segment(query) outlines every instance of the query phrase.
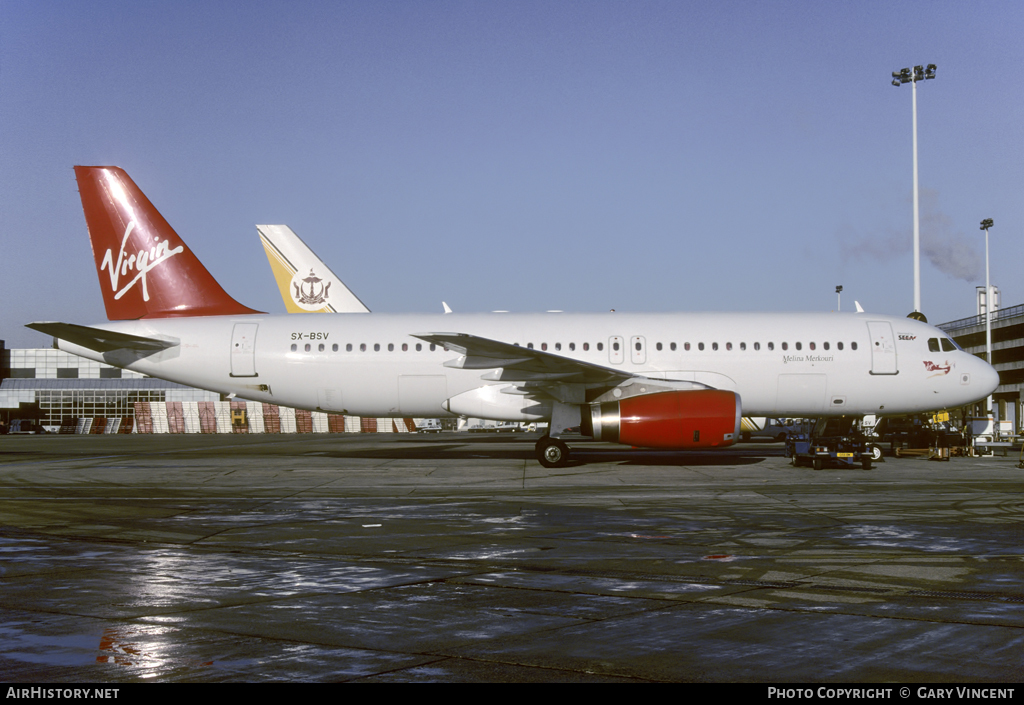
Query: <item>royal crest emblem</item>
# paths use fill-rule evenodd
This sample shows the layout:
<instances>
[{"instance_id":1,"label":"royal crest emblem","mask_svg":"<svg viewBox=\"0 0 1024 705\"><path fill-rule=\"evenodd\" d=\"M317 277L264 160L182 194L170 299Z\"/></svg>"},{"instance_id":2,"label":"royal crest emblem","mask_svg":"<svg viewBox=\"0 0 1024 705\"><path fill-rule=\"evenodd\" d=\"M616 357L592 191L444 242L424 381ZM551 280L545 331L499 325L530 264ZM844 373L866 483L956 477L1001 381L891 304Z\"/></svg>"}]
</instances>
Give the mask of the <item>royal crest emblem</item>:
<instances>
[{"instance_id":1,"label":"royal crest emblem","mask_svg":"<svg viewBox=\"0 0 1024 705\"><path fill-rule=\"evenodd\" d=\"M301 278L297 272L291 281L293 290L292 296L295 304L307 311L319 310L328 304L331 282L326 282L317 276L311 268L309 276Z\"/></svg>"}]
</instances>

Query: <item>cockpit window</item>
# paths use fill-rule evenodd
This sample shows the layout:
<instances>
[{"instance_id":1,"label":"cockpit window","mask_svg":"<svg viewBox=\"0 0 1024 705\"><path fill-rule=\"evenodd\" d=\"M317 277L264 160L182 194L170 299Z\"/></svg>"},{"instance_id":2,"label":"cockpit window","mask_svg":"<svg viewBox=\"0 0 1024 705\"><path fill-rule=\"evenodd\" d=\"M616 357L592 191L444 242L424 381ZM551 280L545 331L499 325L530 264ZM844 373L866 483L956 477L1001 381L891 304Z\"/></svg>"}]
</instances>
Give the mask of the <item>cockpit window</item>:
<instances>
[{"instance_id":1,"label":"cockpit window","mask_svg":"<svg viewBox=\"0 0 1024 705\"><path fill-rule=\"evenodd\" d=\"M942 351L949 352L955 350L962 350L959 345L956 344L956 342L949 338L941 338Z\"/></svg>"},{"instance_id":2,"label":"cockpit window","mask_svg":"<svg viewBox=\"0 0 1024 705\"><path fill-rule=\"evenodd\" d=\"M929 352L940 352L940 347L938 338L929 338L928 341Z\"/></svg>"}]
</instances>

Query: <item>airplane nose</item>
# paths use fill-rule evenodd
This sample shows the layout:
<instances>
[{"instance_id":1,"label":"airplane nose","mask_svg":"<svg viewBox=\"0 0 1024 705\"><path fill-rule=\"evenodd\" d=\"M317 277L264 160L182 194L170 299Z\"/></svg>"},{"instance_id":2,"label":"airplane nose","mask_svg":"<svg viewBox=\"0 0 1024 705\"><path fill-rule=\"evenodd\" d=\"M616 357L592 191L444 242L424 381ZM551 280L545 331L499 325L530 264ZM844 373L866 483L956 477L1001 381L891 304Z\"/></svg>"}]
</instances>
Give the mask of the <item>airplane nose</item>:
<instances>
[{"instance_id":1,"label":"airplane nose","mask_svg":"<svg viewBox=\"0 0 1024 705\"><path fill-rule=\"evenodd\" d=\"M988 363L979 359L979 368L975 374L975 379L979 390L985 390L985 397L993 393L1000 383L998 372Z\"/></svg>"}]
</instances>

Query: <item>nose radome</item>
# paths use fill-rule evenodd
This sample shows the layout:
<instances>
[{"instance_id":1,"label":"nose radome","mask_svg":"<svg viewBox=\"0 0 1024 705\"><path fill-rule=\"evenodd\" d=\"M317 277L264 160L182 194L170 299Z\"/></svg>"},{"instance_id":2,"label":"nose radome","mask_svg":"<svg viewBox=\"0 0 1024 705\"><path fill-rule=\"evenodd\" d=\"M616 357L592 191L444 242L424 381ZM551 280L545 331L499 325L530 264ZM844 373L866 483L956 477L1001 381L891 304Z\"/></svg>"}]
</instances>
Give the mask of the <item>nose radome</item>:
<instances>
[{"instance_id":1,"label":"nose radome","mask_svg":"<svg viewBox=\"0 0 1024 705\"><path fill-rule=\"evenodd\" d=\"M999 385L999 373L989 363L979 360L980 364L980 368L975 374L977 378L977 382L980 389L986 390L985 395L991 394Z\"/></svg>"}]
</instances>

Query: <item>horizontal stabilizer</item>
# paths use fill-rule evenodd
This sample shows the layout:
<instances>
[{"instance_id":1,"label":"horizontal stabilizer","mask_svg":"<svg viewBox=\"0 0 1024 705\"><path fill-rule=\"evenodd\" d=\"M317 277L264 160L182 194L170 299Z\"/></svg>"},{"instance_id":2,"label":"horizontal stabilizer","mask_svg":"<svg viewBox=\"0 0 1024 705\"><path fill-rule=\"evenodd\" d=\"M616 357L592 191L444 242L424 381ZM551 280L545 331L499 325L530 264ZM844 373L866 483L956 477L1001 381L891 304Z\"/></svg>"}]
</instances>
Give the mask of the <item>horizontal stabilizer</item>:
<instances>
[{"instance_id":1,"label":"horizontal stabilizer","mask_svg":"<svg viewBox=\"0 0 1024 705\"><path fill-rule=\"evenodd\" d=\"M179 341L150 338L78 325L58 322L36 322L25 325L30 328L80 346L102 353L125 349L143 352L156 352L179 345Z\"/></svg>"}]
</instances>

